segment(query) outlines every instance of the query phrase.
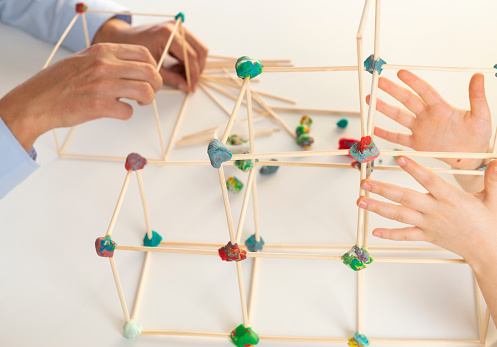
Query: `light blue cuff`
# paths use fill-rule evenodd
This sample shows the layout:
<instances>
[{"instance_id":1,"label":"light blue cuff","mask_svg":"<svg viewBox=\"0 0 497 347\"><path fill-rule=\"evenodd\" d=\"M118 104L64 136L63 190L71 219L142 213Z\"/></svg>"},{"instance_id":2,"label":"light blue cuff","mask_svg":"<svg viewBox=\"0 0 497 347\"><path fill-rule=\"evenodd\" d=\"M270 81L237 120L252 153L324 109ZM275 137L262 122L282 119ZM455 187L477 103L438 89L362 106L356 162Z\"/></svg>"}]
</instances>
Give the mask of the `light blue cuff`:
<instances>
[{"instance_id":1,"label":"light blue cuff","mask_svg":"<svg viewBox=\"0 0 497 347\"><path fill-rule=\"evenodd\" d=\"M0 198L2 198L11 190L26 178L39 167L39 166L24 149L0 117L0 158L1 162L0 169ZM36 158L36 152L34 152L34 157Z\"/></svg>"}]
</instances>

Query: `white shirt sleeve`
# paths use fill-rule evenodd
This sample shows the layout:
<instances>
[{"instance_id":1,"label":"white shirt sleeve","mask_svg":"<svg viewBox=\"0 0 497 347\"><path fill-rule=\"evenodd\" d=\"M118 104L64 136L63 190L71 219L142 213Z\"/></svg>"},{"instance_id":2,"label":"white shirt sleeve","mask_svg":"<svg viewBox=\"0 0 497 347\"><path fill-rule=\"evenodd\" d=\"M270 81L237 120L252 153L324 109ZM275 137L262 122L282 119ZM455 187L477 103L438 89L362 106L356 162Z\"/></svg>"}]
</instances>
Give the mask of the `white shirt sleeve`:
<instances>
[{"instance_id":1,"label":"white shirt sleeve","mask_svg":"<svg viewBox=\"0 0 497 347\"><path fill-rule=\"evenodd\" d=\"M0 170L0 199L37 169L39 166L35 161L36 157L36 153L33 148L28 154L10 131L1 118L0 119L0 157L1 161Z\"/></svg>"},{"instance_id":2,"label":"white shirt sleeve","mask_svg":"<svg viewBox=\"0 0 497 347\"><path fill-rule=\"evenodd\" d=\"M117 12L124 12L128 10L125 7L110 0L4 0L0 0L0 20L8 24L18 27L36 37L49 42L56 43L59 39L76 13L75 8L77 3L83 2L87 5L89 9L110 11ZM81 17L76 21L62 45L73 51L77 51L86 48L83 25ZM90 39L90 43L102 24L116 15L103 13L85 13ZM122 17L118 17L123 20L130 21Z\"/></svg>"}]
</instances>

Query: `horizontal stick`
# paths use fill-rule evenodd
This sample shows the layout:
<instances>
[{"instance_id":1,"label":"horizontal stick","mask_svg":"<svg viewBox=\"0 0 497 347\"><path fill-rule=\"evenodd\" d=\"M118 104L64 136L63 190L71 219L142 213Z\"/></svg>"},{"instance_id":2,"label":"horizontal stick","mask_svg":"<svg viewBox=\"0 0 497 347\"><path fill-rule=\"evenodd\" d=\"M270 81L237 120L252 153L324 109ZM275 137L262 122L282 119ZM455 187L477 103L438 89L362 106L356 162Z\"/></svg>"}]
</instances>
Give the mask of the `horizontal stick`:
<instances>
[{"instance_id":1,"label":"horizontal stick","mask_svg":"<svg viewBox=\"0 0 497 347\"><path fill-rule=\"evenodd\" d=\"M129 12L118 12L102 10L95 10L89 9L85 12L92 13L105 13L117 15L121 15L140 16L144 16L163 17L170 17L174 18L176 15L163 14L149 13Z\"/></svg>"},{"instance_id":2,"label":"horizontal stick","mask_svg":"<svg viewBox=\"0 0 497 347\"><path fill-rule=\"evenodd\" d=\"M383 344L410 344L431 345L435 345L458 346L464 346L469 345L471 346L480 345L479 341L475 340L438 340L432 339L434 340L424 339L380 339L370 338L370 343Z\"/></svg>"},{"instance_id":3,"label":"horizontal stick","mask_svg":"<svg viewBox=\"0 0 497 347\"><path fill-rule=\"evenodd\" d=\"M360 112L354 111L335 110L319 109L308 108L298 107L287 107L273 106L269 106L275 111L287 112L300 113L305 113L318 114L331 115L354 116L360 116ZM258 93L262 95L259 91Z\"/></svg>"},{"instance_id":4,"label":"horizontal stick","mask_svg":"<svg viewBox=\"0 0 497 347\"><path fill-rule=\"evenodd\" d=\"M207 337L225 337L225 338L230 336L230 333L215 333L209 332L187 331L180 331L160 330L142 330L140 335L159 335L180 336L184 336Z\"/></svg>"},{"instance_id":5,"label":"horizontal stick","mask_svg":"<svg viewBox=\"0 0 497 347\"><path fill-rule=\"evenodd\" d=\"M206 136L198 137L190 139L182 140L180 140L176 142L176 146L189 145L205 142L209 142L216 138L212 135L208 135ZM255 132L255 136L265 136L273 134L273 133L281 131L281 129L279 128L271 128L267 129L262 129Z\"/></svg>"},{"instance_id":6,"label":"horizontal stick","mask_svg":"<svg viewBox=\"0 0 497 347\"><path fill-rule=\"evenodd\" d=\"M160 92L173 93L183 93L181 94L185 93L183 91L179 89L166 88L162 88L158 91Z\"/></svg>"},{"instance_id":7,"label":"horizontal stick","mask_svg":"<svg viewBox=\"0 0 497 347\"><path fill-rule=\"evenodd\" d=\"M315 72L336 71L357 71L357 66L333 66L311 67L267 67L265 66L263 70L265 73L268 72Z\"/></svg>"},{"instance_id":8,"label":"horizontal stick","mask_svg":"<svg viewBox=\"0 0 497 347\"><path fill-rule=\"evenodd\" d=\"M403 69L408 70L420 70L429 71L452 72L471 72L490 73L495 74L497 70L494 68L489 68L467 67L452 67L430 66L406 65L383 64L382 68L384 69L399 70Z\"/></svg>"}]
</instances>

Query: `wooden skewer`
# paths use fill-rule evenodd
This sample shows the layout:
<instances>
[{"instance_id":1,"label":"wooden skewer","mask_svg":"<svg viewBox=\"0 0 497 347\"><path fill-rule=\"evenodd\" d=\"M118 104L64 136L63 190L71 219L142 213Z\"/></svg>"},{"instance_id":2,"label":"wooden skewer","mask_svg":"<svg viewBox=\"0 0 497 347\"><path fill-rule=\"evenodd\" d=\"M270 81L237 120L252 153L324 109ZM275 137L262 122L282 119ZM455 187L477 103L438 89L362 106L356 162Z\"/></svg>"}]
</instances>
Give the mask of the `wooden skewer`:
<instances>
[{"instance_id":1,"label":"wooden skewer","mask_svg":"<svg viewBox=\"0 0 497 347\"><path fill-rule=\"evenodd\" d=\"M164 161L166 162L168 158L170 153L174 146L174 142L181 123L183 117L185 113L186 107L187 104L190 96L190 93L186 93L184 101L181 109L177 119L172 133L169 142L168 147L165 154L164 155Z\"/></svg>"},{"instance_id":2,"label":"wooden skewer","mask_svg":"<svg viewBox=\"0 0 497 347\"><path fill-rule=\"evenodd\" d=\"M219 55L215 55L209 54L208 57L209 58L217 59L230 60L236 61L238 58L230 56Z\"/></svg>"},{"instance_id":3,"label":"wooden skewer","mask_svg":"<svg viewBox=\"0 0 497 347\"><path fill-rule=\"evenodd\" d=\"M249 77L245 77L243 83L241 87L240 92L232 112L228 123L224 133L221 139L221 143L225 144L229 135L231 131L231 129L236 119L236 116L242 101L248 84L250 80Z\"/></svg>"},{"instance_id":4,"label":"wooden skewer","mask_svg":"<svg viewBox=\"0 0 497 347\"><path fill-rule=\"evenodd\" d=\"M484 315L482 307L481 292L475 275L473 272L473 285L475 297L475 302L477 310L477 319L479 330L479 338L481 339L483 335L484 327L483 328ZM479 341L483 343L485 341Z\"/></svg>"},{"instance_id":5,"label":"wooden skewer","mask_svg":"<svg viewBox=\"0 0 497 347\"><path fill-rule=\"evenodd\" d=\"M177 32L179 26L182 21L181 20L177 20L172 30L165 47L163 52L162 52L161 56L157 65L157 70L158 72L161 68L165 58L168 52L174 38Z\"/></svg>"},{"instance_id":6,"label":"wooden skewer","mask_svg":"<svg viewBox=\"0 0 497 347\"><path fill-rule=\"evenodd\" d=\"M181 90L177 89L166 88L162 88L158 91L160 92L171 93L185 93Z\"/></svg>"},{"instance_id":7,"label":"wooden skewer","mask_svg":"<svg viewBox=\"0 0 497 347\"><path fill-rule=\"evenodd\" d=\"M231 243L234 245L236 242L236 238L235 238L233 222L229 200L226 183L226 179L224 173L223 166L221 166L218 170L221 188L223 199L227 221L229 234Z\"/></svg>"},{"instance_id":8,"label":"wooden skewer","mask_svg":"<svg viewBox=\"0 0 497 347\"><path fill-rule=\"evenodd\" d=\"M480 338L480 342L481 344L485 344L487 340L487 337L490 319L490 311L487 306L485 313L485 315L483 323L483 329L482 334Z\"/></svg>"},{"instance_id":9,"label":"wooden skewer","mask_svg":"<svg viewBox=\"0 0 497 347\"><path fill-rule=\"evenodd\" d=\"M357 309L356 316L357 320L356 325L357 329L356 329L359 334L363 334L364 332L363 324L364 318L363 320L364 306L364 271L358 271L357 274L357 302L356 311Z\"/></svg>"},{"instance_id":10,"label":"wooden skewer","mask_svg":"<svg viewBox=\"0 0 497 347\"><path fill-rule=\"evenodd\" d=\"M361 137L366 136L367 130L367 124L365 110L366 109L365 102L364 79L364 68L363 47L363 41L362 41L369 10L371 0L366 0L365 2L361 19L357 34L357 52L358 68L359 90L360 107L361 123Z\"/></svg>"},{"instance_id":11,"label":"wooden skewer","mask_svg":"<svg viewBox=\"0 0 497 347\"><path fill-rule=\"evenodd\" d=\"M59 40L56 44L49 57L43 67L42 70L46 68L49 64L53 58L56 52L67 35L75 23L80 14L78 13L74 16L64 32L63 33Z\"/></svg>"},{"instance_id":12,"label":"wooden skewer","mask_svg":"<svg viewBox=\"0 0 497 347\"><path fill-rule=\"evenodd\" d=\"M180 25L182 40L182 44L184 60L185 71L188 88L189 92L190 91L192 90L191 81L190 68L189 64L189 60L187 52L186 45L187 42L185 38L185 33L184 24L182 20L177 20L181 22L181 27Z\"/></svg>"},{"instance_id":13,"label":"wooden skewer","mask_svg":"<svg viewBox=\"0 0 497 347\"><path fill-rule=\"evenodd\" d=\"M144 16L163 17L171 17L173 18L177 15L162 14L150 13L130 12L120 12L101 10L97 10L89 9L85 12L101 13L105 13L117 15L121 15L138 16Z\"/></svg>"},{"instance_id":14,"label":"wooden skewer","mask_svg":"<svg viewBox=\"0 0 497 347\"><path fill-rule=\"evenodd\" d=\"M198 137L185 140L180 140L176 142L176 146L179 146L196 144L204 142L209 142L214 139L217 138L213 135L208 135L206 136ZM281 129L279 128L270 128L268 129L262 129L255 132L256 137L257 136L264 136L273 134L273 133L281 131Z\"/></svg>"},{"instance_id":15,"label":"wooden skewer","mask_svg":"<svg viewBox=\"0 0 497 347\"><path fill-rule=\"evenodd\" d=\"M205 81L201 81L200 83L205 85L207 87L233 100L237 100L237 97L234 96L228 93L224 90L217 87ZM254 107L252 108L258 112L262 112L264 111L258 108ZM242 101L242 104L246 106L246 102Z\"/></svg>"},{"instance_id":16,"label":"wooden skewer","mask_svg":"<svg viewBox=\"0 0 497 347\"><path fill-rule=\"evenodd\" d=\"M243 321L245 327L251 327L248 315L247 305L246 298L244 283L243 274L241 264L241 262L236 262L236 267L238 280L240 297L242 311Z\"/></svg>"},{"instance_id":17,"label":"wooden skewer","mask_svg":"<svg viewBox=\"0 0 497 347\"><path fill-rule=\"evenodd\" d=\"M165 161L166 154L164 142L162 132L157 106L156 99L154 98L152 105L153 105L154 115L157 127L161 149L162 156Z\"/></svg>"},{"instance_id":18,"label":"wooden skewer","mask_svg":"<svg viewBox=\"0 0 497 347\"><path fill-rule=\"evenodd\" d=\"M143 206L146 225L146 229L147 237L151 240L153 235L152 234L152 230L150 220L148 207L146 199L141 170L137 170L136 173L137 178L141 197Z\"/></svg>"},{"instance_id":19,"label":"wooden skewer","mask_svg":"<svg viewBox=\"0 0 497 347\"><path fill-rule=\"evenodd\" d=\"M317 109L309 108L293 107L289 107L271 106L271 108L275 111L289 112L300 113L309 113L317 115L318 114L332 115L353 116L360 116L360 112L353 111L335 110Z\"/></svg>"},{"instance_id":20,"label":"wooden skewer","mask_svg":"<svg viewBox=\"0 0 497 347\"><path fill-rule=\"evenodd\" d=\"M59 156L60 156L64 153L61 150L58 139L57 134L55 129L52 129L52 131L54 138L56 146L57 151Z\"/></svg>"},{"instance_id":21,"label":"wooden skewer","mask_svg":"<svg viewBox=\"0 0 497 347\"><path fill-rule=\"evenodd\" d=\"M230 116L230 113L222 103L207 89L204 85L199 83L199 87L206 93L206 95L210 97L221 109L222 110L229 116Z\"/></svg>"},{"instance_id":22,"label":"wooden skewer","mask_svg":"<svg viewBox=\"0 0 497 347\"><path fill-rule=\"evenodd\" d=\"M375 121L376 108L378 87L379 77L379 72L375 69L373 73L370 96L370 102L368 112L368 120L367 135L373 135L373 129ZM375 17L375 26L374 49L373 60L376 62L380 57L379 45L380 41L380 25L381 5L380 1L376 0Z\"/></svg>"},{"instance_id":23,"label":"wooden skewer","mask_svg":"<svg viewBox=\"0 0 497 347\"><path fill-rule=\"evenodd\" d=\"M337 71L356 71L358 66L333 66L311 67L268 67L264 66L264 72L314 72Z\"/></svg>"},{"instance_id":24,"label":"wooden skewer","mask_svg":"<svg viewBox=\"0 0 497 347\"><path fill-rule=\"evenodd\" d=\"M62 147L60 150L59 156L60 154L61 156L64 152L75 130L76 130L76 126L73 126L70 131L66 138Z\"/></svg>"},{"instance_id":25,"label":"wooden skewer","mask_svg":"<svg viewBox=\"0 0 497 347\"><path fill-rule=\"evenodd\" d=\"M110 236L112 233L120 210L128 187L132 171L128 170L126 175L122 189L119 197L109 226L106 235Z\"/></svg>"},{"instance_id":26,"label":"wooden skewer","mask_svg":"<svg viewBox=\"0 0 497 347\"><path fill-rule=\"evenodd\" d=\"M205 66L206 66L206 69L219 68L228 68L232 70L233 72L235 69L235 61L231 62L227 61L220 61L218 62L207 62ZM264 68L275 67L292 67L295 66L291 63L277 63L264 61Z\"/></svg>"},{"instance_id":27,"label":"wooden skewer","mask_svg":"<svg viewBox=\"0 0 497 347\"><path fill-rule=\"evenodd\" d=\"M365 210L364 213L364 226L363 243L363 247L367 250L369 246L369 220L370 214L368 210ZM370 196L370 192L366 192L366 195L364 196L368 197Z\"/></svg>"},{"instance_id":28,"label":"wooden skewer","mask_svg":"<svg viewBox=\"0 0 497 347\"><path fill-rule=\"evenodd\" d=\"M255 168L250 169L245 192L240 216L237 230L236 239L236 243L240 243L241 235L242 237L244 223L250 197L252 190L252 186L255 176L255 172L256 174Z\"/></svg>"},{"instance_id":29,"label":"wooden skewer","mask_svg":"<svg viewBox=\"0 0 497 347\"><path fill-rule=\"evenodd\" d=\"M255 289L257 278L257 274L259 266L259 258L255 258L253 262L252 271L251 281L249 294L248 309L248 313L249 321L252 321L253 315L253 310L255 299Z\"/></svg>"},{"instance_id":30,"label":"wooden skewer","mask_svg":"<svg viewBox=\"0 0 497 347\"><path fill-rule=\"evenodd\" d=\"M120 280L118 274L117 269L114 258L111 257L109 258L111 267L117 290L124 316L126 322L130 322L130 318L128 310L126 304Z\"/></svg>"},{"instance_id":31,"label":"wooden skewer","mask_svg":"<svg viewBox=\"0 0 497 347\"><path fill-rule=\"evenodd\" d=\"M230 333L217 333L209 332L187 331L179 331L159 330L142 330L141 335L156 335L179 336L183 336L206 337L220 337L225 338L230 336Z\"/></svg>"},{"instance_id":32,"label":"wooden skewer","mask_svg":"<svg viewBox=\"0 0 497 347\"><path fill-rule=\"evenodd\" d=\"M454 67L432 66L427 66L407 65L403 65L385 64L381 67L384 69L397 70L403 70L401 69L410 70L436 71L441 72L459 72L490 73L495 74L496 72L495 68L490 68L468 67Z\"/></svg>"},{"instance_id":33,"label":"wooden skewer","mask_svg":"<svg viewBox=\"0 0 497 347\"><path fill-rule=\"evenodd\" d=\"M86 46L87 48L90 47L90 43L88 29L85 13L83 12L81 15L83 26L84 33L85 37Z\"/></svg>"},{"instance_id":34,"label":"wooden skewer","mask_svg":"<svg viewBox=\"0 0 497 347\"><path fill-rule=\"evenodd\" d=\"M151 252L146 252L146 254L142 269L141 275L138 287L136 294L134 306L133 311L131 318L132 320L136 320L138 313L138 309L141 302L142 293L145 280L148 269L149 262L150 260Z\"/></svg>"},{"instance_id":35,"label":"wooden skewer","mask_svg":"<svg viewBox=\"0 0 497 347\"><path fill-rule=\"evenodd\" d=\"M363 246L363 242L364 228L365 227L364 220L364 215L366 210L360 207L358 207L358 217L357 228L356 245L359 249ZM360 169L360 182L366 178L366 171L367 165L363 164ZM359 189L359 193L360 197L365 195L365 191L361 189Z\"/></svg>"}]
</instances>

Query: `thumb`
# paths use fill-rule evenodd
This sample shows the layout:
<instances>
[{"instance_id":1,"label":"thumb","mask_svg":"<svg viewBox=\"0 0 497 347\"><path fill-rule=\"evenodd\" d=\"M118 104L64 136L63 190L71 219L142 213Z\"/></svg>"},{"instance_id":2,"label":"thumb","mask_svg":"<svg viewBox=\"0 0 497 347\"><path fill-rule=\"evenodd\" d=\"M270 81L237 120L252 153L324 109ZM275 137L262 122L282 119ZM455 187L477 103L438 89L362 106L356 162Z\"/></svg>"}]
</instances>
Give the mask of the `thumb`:
<instances>
[{"instance_id":1,"label":"thumb","mask_svg":"<svg viewBox=\"0 0 497 347\"><path fill-rule=\"evenodd\" d=\"M497 206L497 160L492 160L487 166L485 170L484 183L485 188L484 189L484 200L487 201L494 206Z\"/></svg>"},{"instance_id":2,"label":"thumb","mask_svg":"<svg viewBox=\"0 0 497 347\"><path fill-rule=\"evenodd\" d=\"M490 119L490 112L485 93L484 80L483 74L477 73L472 76L470 81L469 88L469 98L471 110L472 115L481 118Z\"/></svg>"}]
</instances>

